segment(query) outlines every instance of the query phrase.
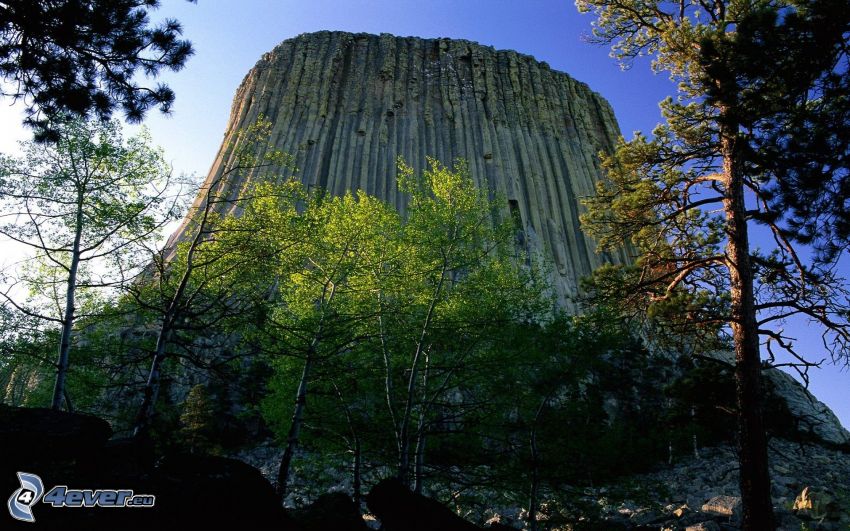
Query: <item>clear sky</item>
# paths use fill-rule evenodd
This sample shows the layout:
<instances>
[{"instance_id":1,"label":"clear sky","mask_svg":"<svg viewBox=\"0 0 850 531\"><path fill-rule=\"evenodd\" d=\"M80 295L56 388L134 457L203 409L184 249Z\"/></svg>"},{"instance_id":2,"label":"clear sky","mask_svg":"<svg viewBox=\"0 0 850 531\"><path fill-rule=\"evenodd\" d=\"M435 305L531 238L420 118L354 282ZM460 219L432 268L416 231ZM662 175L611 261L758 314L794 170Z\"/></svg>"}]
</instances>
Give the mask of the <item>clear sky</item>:
<instances>
[{"instance_id":1,"label":"clear sky","mask_svg":"<svg viewBox=\"0 0 850 531\"><path fill-rule=\"evenodd\" d=\"M608 55L609 49L584 42L583 37L589 33L592 16L579 14L570 0L200 0L196 5L180 0L163 0L163 6L152 14L153 21L172 16L183 24L185 36L192 41L197 52L182 72L162 76L178 94L172 117L164 117L152 111L145 122L155 142L162 146L176 171L205 175L222 140L232 98L240 81L261 56L283 40L308 31L329 30L393 34L405 36L462 38L503 49L529 54L587 84L611 103L626 138L639 129L648 134L661 119L657 103L675 89L665 75L653 75L646 60L637 62L631 69L623 71ZM850 426L850 373L830 365L813 373L810 389L836 412L845 426ZM7 153L16 151L15 140L28 138L29 133L19 127L19 109L0 104L0 151ZM795 329L801 342L816 350L819 339L815 330L800 326Z\"/></svg>"}]
</instances>

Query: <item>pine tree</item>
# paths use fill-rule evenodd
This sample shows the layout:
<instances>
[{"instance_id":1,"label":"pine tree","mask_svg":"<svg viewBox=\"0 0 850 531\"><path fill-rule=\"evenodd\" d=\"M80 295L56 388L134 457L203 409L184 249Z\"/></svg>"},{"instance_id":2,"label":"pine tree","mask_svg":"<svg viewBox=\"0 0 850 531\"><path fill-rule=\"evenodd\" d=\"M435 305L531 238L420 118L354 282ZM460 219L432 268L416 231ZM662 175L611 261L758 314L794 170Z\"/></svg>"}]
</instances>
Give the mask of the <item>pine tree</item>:
<instances>
[{"instance_id":1,"label":"pine tree","mask_svg":"<svg viewBox=\"0 0 850 531\"><path fill-rule=\"evenodd\" d=\"M182 28L176 20L170 19L155 28L149 25L148 11L158 7L158 0L8 0L0 4L0 75L7 82L0 90L0 94L23 100L27 107L25 124L35 128L37 140L58 140L58 132L51 121L67 114L82 118L108 119L117 106L131 122L139 122L150 107L158 106L163 113L169 112L175 98L173 90L161 83L153 88L139 85L136 81L139 70L149 77L156 77L161 69L180 70L193 52L190 41L180 39Z\"/></svg>"},{"instance_id":2,"label":"pine tree","mask_svg":"<svg viewBox=\"0 0 850 531\"><path fill-rule=\"evenodd\" d=\"M183 411L180 417L181 426L181 433L184 443L191 453L208 453L213 447L213 441L215 437L215 412L210 398L204 385L199 384L192 387L183 405Z\"/></svg>"},{"instance_id":3,"label":"pine tree","mask_svg":"<svg viewBox=\"0 0 850 531\"><path fill-rule=\"evenodd\" d=\"M606 247L630 238L642 252L634 268L606 268L595 276L595 295L620 299L622 308L648 308L661 322L707 333L728 332L734 348L743 524L745 529L768 529L774 526L767 462L767 448L761 409L761 346L772 363L778 348L788 352L802 373L813 364L795 349L794 341L781 330L784 322L795 317L810 320L824 329L824 344L835 359L847 356L850 333L846 284L835 267L848 247L850 136L850 112L847 35L850 30L850 5L844 0L811 0L800 2L722 0L669 2L634 0L577 0L579 11L596 13L595 41L613 44L613 54L626 63L641 55L652 56L655 71L667 71L678 84L678 97L660 104L666 123L655 128L652 139L638 134L629 142L621 141L615 153L603 159L609 178L599 186L597 197L589 200L584 225ZM751 248L751 231L763 231L776 243L768 252Z\"/></svg>"}]
</instances>

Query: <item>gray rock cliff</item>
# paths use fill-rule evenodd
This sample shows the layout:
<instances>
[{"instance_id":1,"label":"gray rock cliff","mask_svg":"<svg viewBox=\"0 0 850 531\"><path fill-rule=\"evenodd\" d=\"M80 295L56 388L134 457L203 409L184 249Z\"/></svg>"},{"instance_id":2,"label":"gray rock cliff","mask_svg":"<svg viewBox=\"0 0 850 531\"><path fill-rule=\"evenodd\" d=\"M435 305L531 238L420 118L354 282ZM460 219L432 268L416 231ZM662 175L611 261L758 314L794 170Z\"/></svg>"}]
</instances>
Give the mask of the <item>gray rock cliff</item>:
<instances>
[{"instance_id":1,"label":"gray rock cliff","mask_svg":"<svg viewBox=\"0 0 850 531\"><path fill-rule=\"evenodd\" d=\"M612 148L619 132L610 104L583 84L529 56L510 51L500 51L465 40L429 39L325 31L302 35L285 41L263 57L244 79L235 97L223 145L206 180L214 183L233 152L226 147L237 131L264 115L274 123L271 141L275 147L296 157L297 177L307 186L323 188L336 195L358 188L391 202L403 212L405 199L396 187L397 157L401 156L417 170L424 168L426 155L449 165L455 158L467 159L472 176L478 184L505 199L504 215L518 215L524 232L520 239L528 254L544 261L551 271L551 280L560 304L570 307L580 279L604 262L623 263L630 259L627 250L597 255L594 244L582 234L579 224L580 198L592 194L600 173L598 152ZM252 175L239 175L226 184L236 191L252 179Z\"/></svg>"},{"instance_id":2,"label":"gray rock cliff","mask_svg":"<svg viewBox=\"0 0 850 531\"><path fill-rule=\"evenodd\" d=\"M460 40L419 38L323 31L288 39L263 56L238 87L223 142L205 182L218 182L232 155L237 132L263 115L273 122L270 145L295 157L296 175L307 187L320 187L334 194L361 189L405 210L405 198L396 187L397 159L400 155L416 169L423 169L427 155L449 164L456 158L465 158L477 185L505 198L504 216L516 215L523 226L519 241L524 251L547 264L559 305L571 310L579 281L603 263L629 263L634 251L625 248L613 253L595 253L595 244L580 231L581 198L592 194L600 174L598 152L611 149L620 131L610 105L585 85L529 56ZM802 420L801 429L830 444L848 444L850 437L829 409L783 372L767 371L795 417ZM220 185L236 195L257 175L233 173Z\"/></svg>"}]
</instances>

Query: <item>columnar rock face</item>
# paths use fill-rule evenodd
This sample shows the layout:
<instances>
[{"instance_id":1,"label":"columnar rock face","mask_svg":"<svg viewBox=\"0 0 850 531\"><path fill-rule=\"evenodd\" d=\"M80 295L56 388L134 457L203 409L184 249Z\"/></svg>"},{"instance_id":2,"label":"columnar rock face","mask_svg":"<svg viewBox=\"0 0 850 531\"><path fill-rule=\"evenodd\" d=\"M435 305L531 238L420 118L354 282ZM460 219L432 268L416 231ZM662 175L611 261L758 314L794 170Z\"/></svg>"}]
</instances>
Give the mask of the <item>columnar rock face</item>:
<instances>
[{"instance_id":1,"label":"columnar rock face","mask_svg":"<svg viewBox=\"0 0 850 531\"><path fill-rule=\"evenodd\" d=\"M424 168L427 155L450 165L455 158L466 159L475 182L505 201L503 215L514 215L523 228L518 240L527 252L547 262L559 301L568 308L580 279L604 262L624 263L630 259L627 249L613 254L596 254L593 242L583 235L579 226L580 198L592 194L600 173L598 152L611 149L619 131L609 104L585 85L526 55L494 49L463 40L431 39L320 31L286 40L262 58L244 79L236 94L224 143L208 176L208 183L218 178L230 155L228 140L263 114L273 122L272 145L296 157L297 175L306 186L320 187L336 195L358 188L391 202L403 212L406 200L396 186L397 159L400 155L417 170ZM252 175L238 175L229 184L235 191L251 180Z\"/></svg>"},{"instance_id":2,"label":"columnar rock face","mask_svg":"<svg viewBox=\"0 0 850 531\"><path fill-rule=\"evenodd\" d=\"M521 223L517 241L531 257L544 261L551 273L551 282L560 305L570 310L580 279L603 263L628 263L634 252L626 247L614 253L596 254L594 243L583 235L579 225L580 199L591 194L600 175L598 152L611 149L620 131L609 104L585 85L526 55L494 49L464 40L432 39L320 31L285 41L263 57L244 79L235 96L225 138L206 181L219 184L236 196L256 175L232 173L222 181L222 170L230 166L236 133L264 115L273 122L271 145L295 157L296 175L307 187L321 187L334 194L362 189L405 210L405 196L396 189L397 159L400 155L416 169L423 169L428 155L448 164L457 158L465 158L476 183L504 201L503 213ZM782 372L769 373L795 416L811 420L803 430L833 444L848 444L850 437L831 412Z\"/></svg>"}]
</instances>

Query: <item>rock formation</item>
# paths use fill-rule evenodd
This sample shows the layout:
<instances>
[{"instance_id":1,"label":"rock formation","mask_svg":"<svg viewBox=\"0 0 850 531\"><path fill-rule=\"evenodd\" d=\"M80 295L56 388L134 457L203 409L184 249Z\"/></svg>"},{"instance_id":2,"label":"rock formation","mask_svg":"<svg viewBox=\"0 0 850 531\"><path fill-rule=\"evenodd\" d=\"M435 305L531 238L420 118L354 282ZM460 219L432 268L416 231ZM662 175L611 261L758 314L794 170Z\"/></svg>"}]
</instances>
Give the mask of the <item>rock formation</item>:
<instances>
[{"instance_id":1,"label":"rock formation","mask_svg":"<svg viewBox=\"0 0 850 531\"><path fill-rule=\"evenodd\" d=\"M320 187L334 194L361 189L405 210L405 197L396 187L397 159L400 155L416 169L423 169L427 155L449 164L456 158L466 159L475 183L504 199L504 216L514 216L520 226L517 240L524 251L549 265L552 285L560 305L569 309L580 280L603 263L629 263L632 250L596 254L594 243L583 235L579 224L580 198L592 194L600 173L598 152L611 149L620 131L610 105L585 85L529 56L512 51L501 51L464 40L432 39L322 31L289 38L263 57L245 77L235 95L224 141L205 181L218 183L232 156L238 131L254 123L262 114L273 123L270 145L295 157L296 175L306 187ZM785 373L768 371L793 415L801 421L800 430L830 444L847 445L850 437L832 413ZM219 184L236 195L257 175L233 173Z\"/></svg>"},{"instance_id":2,"label":"rock formation","mask_svg":"<svg viewBox=\"0 0 850 531\"><path fill-rule=\"evenodd\" d=\"M579 228L580 198L592 194L599 175L598 152L612 148L619 131L610 104L583 84L529 56L510 51L501 51L464 40L432 39L320 31L286 40L262 58L244 79L235 96L224 142L206 180L215 183L233 150L227 147L237 131L264 115L273 122L271 144L295 157L298 178L308 187L320 187L336 195L358 188L391 202L403 211L406 200L396 187L397 159L400 155L416 169L422 169L427 155L449 164L456 158L467 159L474 181L505 200L504 215L514 215L523 230L518 240L528 254L543 259L551 271L552 283L561 304L569 307L580 279L604 262L624 263L630 259L627 251L597 255L593 244ZM237 175L224 185L238 192L253 175Z\"/></svg>"},{"instance_id":3,"label":"rock formation","mask_svg":"<svg viewBox=\"0 0 850 531\"><path fill-rule=\"evenodd\" d=\"M844 428L833 411L790 375L778 369L773 368L763 371L764 378L771 384L773 394L783 400L789 412L795 420L796 430L801 434L809 436L813 439L831 446L850 448L850 431ZM734 353L726 351L708 353L709 356L729 364L734 363Z\"/></svg>"},{"instance_id":4,"label":"rock formation","mask_svg":"<svg viewBox=\"0 0 850 531\"><path fill-rule=\"evenodd\" d=\"M846 448L850 447L850 432L842 426L834 412L804 387L788 374L777 369L771 369L765 373L767 378L772 382L776 394L784 399L790 412L798 422L797 427L800 432L812 435L814 439Z\"/></svg>"}]
</instances>

